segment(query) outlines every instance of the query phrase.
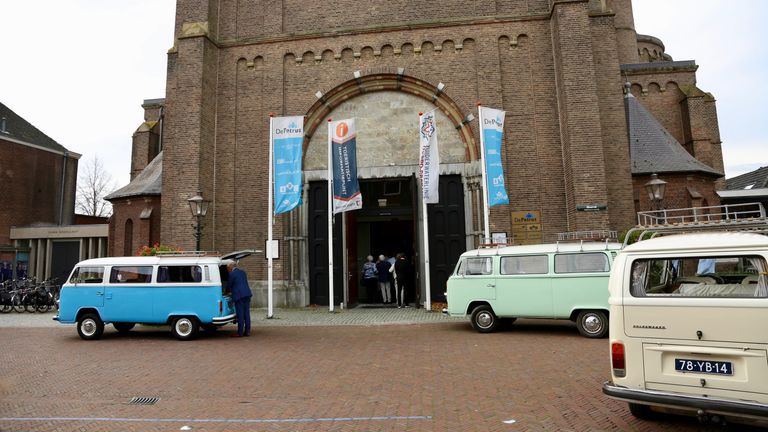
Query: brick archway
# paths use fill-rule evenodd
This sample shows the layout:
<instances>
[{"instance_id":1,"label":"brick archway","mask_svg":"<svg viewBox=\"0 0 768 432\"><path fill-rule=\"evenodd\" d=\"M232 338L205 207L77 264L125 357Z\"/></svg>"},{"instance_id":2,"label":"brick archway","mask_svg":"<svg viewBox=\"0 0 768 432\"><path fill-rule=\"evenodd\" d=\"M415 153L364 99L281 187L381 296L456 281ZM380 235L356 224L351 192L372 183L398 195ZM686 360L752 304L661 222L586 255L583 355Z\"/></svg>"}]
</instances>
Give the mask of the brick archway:
<instances>
[{"instance_id":1,"label":"brick archway","mask_svg":"<svg viewBox=\"0 0 768 432\"><path fill-rule=\"evenodd\" d=\"M319 97L317 101L309 108L306 115L304 149L306 151L311 138L319 126L326 122L329 114L336 108L345 102L364 94L382 91L399 91L414 95L428 101L437 107L450 120L457 131L464 146L467 161L471 161L479 159L479 146L476 142L472 129L465 119L469 112L463 112L456 102L435 86L417 78L397 73L377 73L346 81Z\"/></svg>"}]
</instances>

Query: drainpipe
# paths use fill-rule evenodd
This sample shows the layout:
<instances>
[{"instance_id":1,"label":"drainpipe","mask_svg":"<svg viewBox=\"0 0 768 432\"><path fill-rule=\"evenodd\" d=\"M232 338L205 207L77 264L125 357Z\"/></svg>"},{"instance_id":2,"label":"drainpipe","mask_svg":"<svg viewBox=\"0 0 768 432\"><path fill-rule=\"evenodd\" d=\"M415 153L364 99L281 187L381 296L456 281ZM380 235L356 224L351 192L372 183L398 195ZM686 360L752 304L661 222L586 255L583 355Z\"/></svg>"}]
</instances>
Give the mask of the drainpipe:
<instances>
[{"instance_id":1,"label":"drainpipe","mask_svg":"<svg viewBox=\"0 0 768 432\"><path fill-rule=\"evenodd\" d=\"M63 162L62 171L61 184L60 201L59 226L63 225L64 198L65 194L66 168L67 166L68 150L64 149L63 157L62 164Z\"/></svg>"},{"instance_id":2,"label":"drainpipe","mask_svg":"<svg viewBox=\"0 0 768 432\"><path fill-rule=\"evenodd\" d=\"M160 106L160 114L159 119L160 125L159 138L158 149L158 153L163 151L163 132L164 110L164 106Z\"/></svg>"}]
</instances>

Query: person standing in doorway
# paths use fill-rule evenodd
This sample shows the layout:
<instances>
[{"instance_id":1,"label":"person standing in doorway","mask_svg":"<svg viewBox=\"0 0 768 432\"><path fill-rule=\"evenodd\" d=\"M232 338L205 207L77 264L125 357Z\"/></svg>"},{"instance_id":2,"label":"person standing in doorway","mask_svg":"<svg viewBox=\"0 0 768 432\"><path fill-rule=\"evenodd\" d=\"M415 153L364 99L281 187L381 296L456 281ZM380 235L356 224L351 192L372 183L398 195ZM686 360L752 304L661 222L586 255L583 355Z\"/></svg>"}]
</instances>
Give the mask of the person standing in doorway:
<instances>
[{"instance_id":1,"label":"person standing in doorway","mask_svg":"<svg viewBox=\"0 0 768 432\"><path fill-rule=\"evenodd\" d=\"M398 308L405 307L409 307L407 302L408 294L408 287L411 275L410 265L407 260L404 253L398 253L395 265L396 280L397 292Z\"/></svg>"},{"instance_id":2,"label":"person standing in doorway","mask_svg":"<svg viewBox=\"0 0 768 432\"><path fill-rule=\"evenodd\" d=\"M391 265L386 259L385 255L380 255L376 265L378 280L378 285L381 292L382 298L382 302L385 304L391 303L390 282L390 275L389 270Z\"/></svg>"},{"instance_id":3,"label":"person standing in doorway","mask_svg":"<svg viewBox=\"0 0 768 432\"><path fill-rule=\"evenodd\" d=\"M250 336L251 323L250 320L250 302L252 297L252 293L247 280L247 274L243 271L236 267L236 262L231 262L227 264L227 269L229 273L227 287L231 294L232 298L235 303L235 307L238 327L237 333L230 335L236 337Z\"/></svg>"},{"instance_id":4,"label":"person standing in doorway","mask_svg":"<svg viewBox=\"0 0 768 432\"><path fill-rule=\"evenodd\" d=\"M373 261L373 256L368 255L364 264L362 270L361 274L363 283L366 289L366 295L369 300L371 300L376 296L375 292L378 279L377 276L377 269L376 265Z\"/></svg>"}]
</instances>

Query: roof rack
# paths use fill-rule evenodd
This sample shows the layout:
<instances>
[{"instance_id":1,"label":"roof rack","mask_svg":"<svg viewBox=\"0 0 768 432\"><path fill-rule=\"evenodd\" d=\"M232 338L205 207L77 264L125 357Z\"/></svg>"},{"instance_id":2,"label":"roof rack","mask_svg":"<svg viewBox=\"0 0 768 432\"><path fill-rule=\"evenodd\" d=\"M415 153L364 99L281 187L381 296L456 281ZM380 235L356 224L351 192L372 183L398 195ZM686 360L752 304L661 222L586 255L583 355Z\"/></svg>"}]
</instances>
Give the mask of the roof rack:
<instances>
[{"instance_id":1,"label":"roof rack","mask_svg":"<svg viewBox=\"0 0 768 432\"><path fill-rule=\"evenodd\" d=\"M595 244L599 242L604 244L604 249L609 251L609 247L610 240L616 241L616 237L612 238L607 238L601 239L589 240L577 239L565 241L558 240L556 243L556 252L560 252L559 248L561 244L569 244L578 241L579 243L579 252L585 252L583 247L586 242L591 244Z\"/></svg>"},{"instance_id":2,"label":"roof rack","mask_svg":"<svg viewBox=\"0 0 768 432\"><path fill-rule=\"evenodd\" d=\"M765 209L761 203L727 204L716 206L658 210L654 211L638 212L638 225L627 232L623 243L623 247L627 246L635 233L639 232L637 242L660 235L675 234L704 231L744 231L764 233L768 233L768 217Z\"/></svg>"},{"instance_id":3,"label":"roof rack","mask_svg":"<svg viewBox=\"0 0 768 432\"><path fill-rule=\"evenodd\" d=\"M157 251L155 256L168 256L191 257L216 256L222 255L217 251Z\"/></svg>"},{"instance_id":4,"label":"roof rack","mask_svg":"<svg viewBox=\"0 0 768 432\"><path fill-rule=\"evenodd\" d=\"M575 231L558 233L558 242L563 241L575 241L594 240L598 241L609 240L617 240L618 238L617 231L609 230L590 230L588 231Z\"/></svg>"}]
</instances>

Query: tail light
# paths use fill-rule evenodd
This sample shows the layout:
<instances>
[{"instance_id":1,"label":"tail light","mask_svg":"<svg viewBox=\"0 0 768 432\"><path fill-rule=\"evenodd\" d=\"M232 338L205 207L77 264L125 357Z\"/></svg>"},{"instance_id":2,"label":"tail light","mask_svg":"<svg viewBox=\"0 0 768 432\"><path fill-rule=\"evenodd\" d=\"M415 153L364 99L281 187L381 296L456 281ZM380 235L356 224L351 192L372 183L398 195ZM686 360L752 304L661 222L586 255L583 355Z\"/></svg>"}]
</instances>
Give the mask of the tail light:
<instances>
[{"instance_id":1,"label":"tail light","mask_svg":"<svg viewBox=\"0 0 768 432\"><path fill-rule=\"evenodd\" d=\"M221 299L219 302L219 312L220 314L223 313L223 303Z\"/></svg>"},{"instance_id":2,"label":"tail light","mask_svg":"<svg viewBox=\"0 0 768 432\"><path fill-rule=\"evenodd\" d=\"M617 342L613 342L611 345L611 359L613 375L617 377L626 377L625 362L625 351L623 343Z\"/></svg>"}]
</instances>

